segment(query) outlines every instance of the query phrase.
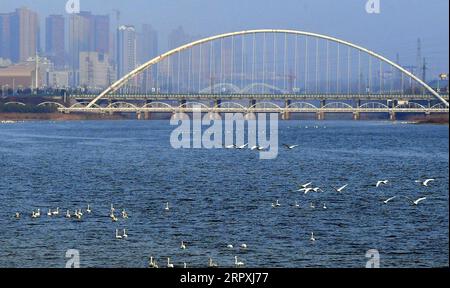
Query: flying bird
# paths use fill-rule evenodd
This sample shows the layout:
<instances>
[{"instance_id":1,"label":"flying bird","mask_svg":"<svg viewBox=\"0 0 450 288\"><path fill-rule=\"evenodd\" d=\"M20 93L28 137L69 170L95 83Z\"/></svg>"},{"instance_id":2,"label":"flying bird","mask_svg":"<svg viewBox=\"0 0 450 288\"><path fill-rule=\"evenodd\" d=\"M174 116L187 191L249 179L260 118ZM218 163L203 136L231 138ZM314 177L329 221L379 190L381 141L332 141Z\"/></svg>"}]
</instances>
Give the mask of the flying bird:
<instances>
[{"instance_id":1,"label":"flying bird","mask_svg":"<svg viewBox=\"0 0 450 288\"><path fill-rule=\"evenodd\" d=\"M293 145L283 144L283 146L289 150L295 149L296 148L300 146L298 145Z\"/></svg>"},{"instance_id":2,"label":"flying bird","mask_svg":"<svg viewBox=\"0 0 450 288\"><path fill-rule=\"evenodd\" d=\"M308 187L313 183L311 182L301 185L298 185L302 188L307 188Z\"/></svg>"},{"instance_id":3,"label":"flying bird","mask_svg":"<svg viewBox=\"0 0 450 288\"><path fill-rule=\"evenodd\" d=\"M405 197L412 202L412 204L416 206L421 202L427 199L427 197L422 197L416 200L414 200L408 197Z\"/></svg>"},{"instance_id":4,"label":"flying bird","mask_svg":"<svg viewBox=\"0 0 450 288\"><path fill-rule=\"evenodd\" d=\"M382 202L385 204L387 204L391 201L397 198L397 196L394 196Z\"/></svg>"},{"instance_id":5,"label":"flying bird","mask_svg":"<svg viewBox=\"0 0 450 288\"><path fill-rule=\"evenodd\" d=\"M332 187L336 192L341 193L348 185L349 184L345 184L345 185L339 188Z\"/></svg>"},{"instance_id":6,"label":"flying bird","mask_svg":"<svg viewBox=\"0 0 450 288\"><path fill-rule=\"evenodd\" d=\"M428 187L431 181L432 182L436 180L434 179L427 179L423 181L419 180L417 180L416 183L419 183L423 186Z\"/></svg>"},{"instance_id":7,"label":"flying bird","mask_svg":"<svg viewBox=\"0 0 450 288\"><path fill-rule=\"evenodd\" d=\"M383 185L386 185L390 182L387 180L381 180L377 182L376 185L377 188Z\"/></svg>"},{"instance_id":8,"label":"flying bird","mask_svg":"<svg viewBox=\"0 0 450 288\"><path fill-rule=\"evenodd\" d=\"M306 188L303 188L298 190L298 192L304 192L305 195L312 191L314 191L314 189L310 187Z\"/></svg>"}]
</instances>

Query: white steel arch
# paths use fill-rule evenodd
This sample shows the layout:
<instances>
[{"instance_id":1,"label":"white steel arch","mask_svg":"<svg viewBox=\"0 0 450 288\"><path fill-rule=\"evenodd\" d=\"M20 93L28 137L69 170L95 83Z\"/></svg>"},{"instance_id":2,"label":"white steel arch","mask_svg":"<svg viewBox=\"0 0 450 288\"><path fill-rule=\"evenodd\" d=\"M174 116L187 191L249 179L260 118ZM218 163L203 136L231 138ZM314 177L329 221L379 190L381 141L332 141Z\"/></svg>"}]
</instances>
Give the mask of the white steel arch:
<instances>
[{"instance_id":1,"label":"white steel arch","mask_svg":"<svg viewBox=\"0 0 450 288\"><path fill-rule=\"evenodd\" d=\"M161 102L153 102L145 104L142 108L164 108L172 109L176 108L172 106L167 103Z\"/></svg>"},{"instance_id":2,"label":"white steel arch","mask_svg":"<svg viewBox=\"0 0 450 288\"><path fill-rule=\"evenodd\" d=\"M346 103L342 102L334 102L327 104L322 107L322 108L327 109L352 109L354 108L350 105Z\"/></svg>"},{"instance_id":3,"label":"white steel arch","mask_svg":"<svg viewBox=\"0 0 450 288\"><path fill-rule=\"evenodd\" d=\"M286 107L287 108L307 109L319 109L319 108L310 103L306 102L295 102Z\"/></svg>"},{"instance_id":4,"label":"white steel arch","mask_svg":"<svg viewBox=\"0 0 450 288\"><path fill-rule=\"evenodd\" d=\"M386 105L378 102L368 102L370 103L366 103L360 106L359 108L368 109L388 109L390 108Z\"/></svg>"},{"instance_id":5,"label":"white steel arch","mask_svg":"<svg viewBox=\"0 0 450 288\"><path fill-rule=\"evenodd\" d=\"M404 68L392 61L370 50L355 44L333 37L328 36L321 34L295 30L275 29L261 29L257 30L247 30L222 34L206 38L186 44L165 53L147 62L130 72L114 83L105 90L94 99L90 103L87 107L88 108L92 107L96 102L105 96L117 90L125 84L129 80L138 75L148 68L177 53L196 46L216 40L231 37L250 34L273 33L278 33L299 35L313 37L338 43L361 51L381 60L382 61L392 66L417 82L448 107L449 107L449 103L438 93L423 81L419 78Z\"/></svg>"},{"instance_id":6,"label":"white steel arch","mask_svg":"<svg viewBox=\"0 0 450 288\"><path fill-rule=\"evenodd\" d=\"M14 105L25 106L27 105L21 102L18 102L12 101L10 102L9 102L2 104L6 106L9 105Z\"/></svg>"},{"instance_id":7,"label":"white steel arch","mask_svg":"<svg viewBox=\"0 0 450 288\"><path fill-rule=\"evenodd\" d=\"M221 103L215 106L214 108L222 108L229 109L234 108L243 109L243 110L247 109L247 108L240 104L235 102L221 102Z\"/></svg>"},{"instance_id":8,"label":"white steel arch","mask_svg":"<svg viewBox=\"0 0 450 288\"><path fill-rule=\"evenodd\" d=\"M137 109L138 107L133 104L126 102L116 102L112 103L105 108L130 108Z\"/></svg>"},{"instance_id":9,"label":"white steel arch","mask_svg":"<svg viewBox=\"0 0 450 288\"><path fill-rule=\"evenodd\" d=\"M37 107L46 106L54 105L60 108L66 108L65 106L57 102L44 102L39 104L38 103Z\"/></svg>"},{"instance_id":10,"label":"white steel arch","mask_svg":"<svg viewBox=\"0 0 450 288\"><path fill-rule=\"evenodd\" d=\"M69 107L72 108L86 108L89 103L91 102L83 101L85 102L80 102L76 103ZM96 108L102 108L99 105L95 104L92 106Z\"/></svg>"},{"instance_id":11,"label":"white steel arch","mask_svg":"<svg viewBox=\"0 0 450 288\"><path fill-rule=\"evenodd\" d=\"M401 104L396 106L395 109L402 109L400 108L409 109L421 109L426 110L427 108L420 104L413 102L407 102L409 103Z\"/></svg>"},{"instance_id":12,"label":"white steel arch","mask_svg":"<svg viewBox=\"0 0 450 288\"><path fill-rule=\"evenodd\" d=\"M256 109L274 109L280 110L284 109L282 108L276 104L271 102L259 102L254 105L250 107L249 106L249 110Z\"/></svg>"},{"instance_id":13,"label":"white steel arch","mask_svg":"<svg viewBox=\"0 0 450 288\"><path fill-rule=\"evenodd\" d=\"M211 91L213 92L218 90L216 89L220 89L221 92L222 88L227 88L233 93L238 93L240 92L240 88L237 86L233 84L229 83L219 83L214 85L203 89L198 93L202 94L211 93Z\"/></svg>"},{"instance_id":14,"label":"white steel arch","mask_svg":"<svg viewBox=\"0 0 450 288\"><path fill-rule=\"evenodd\" d=\"M268 83L253 83L243 88L240 92L242 94L250 93L254 89L259 87L268 89L269 90L274 90L280 92L285 93L287 92L275 86L267 84Z\"/></svg>"},{"instance_id":15,"label":"white steel arch","mask_svg":"<svg viewBox=\"0 0 450 288\"><path fill-rule=\"evenodd\" d=\"M207 110L211 108L206 105L206 104L198 102L188 102L184 103L176 108L192 108L207 109Z\"/></svg>"},{"instance_id":16,"label":"white steel arch","mask_svg":"<svg viewBox=\"0 0 450 288\"><path fill-rule=\"evenodd\" d=\"M433 109L445 109L446 107L444 103L439 103L431 107Z\"/></svg>"}]
</instances>

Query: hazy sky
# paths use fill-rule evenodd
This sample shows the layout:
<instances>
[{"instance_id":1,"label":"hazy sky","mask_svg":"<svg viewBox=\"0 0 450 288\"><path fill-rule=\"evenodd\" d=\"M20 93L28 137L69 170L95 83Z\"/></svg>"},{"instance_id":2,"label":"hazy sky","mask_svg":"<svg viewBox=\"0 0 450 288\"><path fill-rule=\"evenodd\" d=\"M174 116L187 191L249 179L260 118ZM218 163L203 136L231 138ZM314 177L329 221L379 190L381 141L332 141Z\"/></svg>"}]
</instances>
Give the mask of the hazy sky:
<instances>
[{"instance_id":1,"label":"hazy sky","mask_svg":"<svg viewBox=\"0 0 450 288\"><path fill-rule=\"evenodd\" d=\"M159 31L162 51L166 48L166 34L181 24L189 34L206 36L224 32L254 28L286 28L316 32L338 37L374 50L394 60L399 51L402 64L415 64L416 60L417 39L421 37L423 44L423 53L432 69L429 73L449 72L449 0L381 0L381 14L367 14L365 8L366 0L81 0L81 9L100 14L113 14L114 8L122 11L122 24L130 24L139 25L143 23L150 23ZM26 6L38 11L42 19L48 14L64 14L66 0L0 0L0 12L9 12L19 6Z\"/></svg>"}]
</instances>

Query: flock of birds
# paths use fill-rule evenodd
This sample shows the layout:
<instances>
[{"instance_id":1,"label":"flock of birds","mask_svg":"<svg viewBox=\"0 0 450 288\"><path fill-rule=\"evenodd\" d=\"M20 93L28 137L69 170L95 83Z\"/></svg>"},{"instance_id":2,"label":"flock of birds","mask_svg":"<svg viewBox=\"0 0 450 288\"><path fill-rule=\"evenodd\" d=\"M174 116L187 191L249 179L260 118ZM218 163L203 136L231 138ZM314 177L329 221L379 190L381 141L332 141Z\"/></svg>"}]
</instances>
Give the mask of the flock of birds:
<instances>
[{"instance_id":1,"label":"flock of birds","mask_svg":"<svg viewBox=\"0 0 450 288\"><path fill-rule=\"evenodd\" d=\"M245 143L247 144L239 145L239 146L235 144L229 145L224 145L223 147L226 149L232 149L243 150L248 148L252 151L263 151L268 150L269 147L265 147L257 145L250 147L249 148L249 143ZM295 145L283 144L282 146L289 150L292 150L298 147L299 147L299 145Z\"/></svg>"},{"instance_id":2,"label":"flock of birds","mask_svg":"<svg viewBox=\"0 0 450 288\"><path fill-rule=\"evenodd\" d=\"M86 209L75 209L73 214L67 209L64 217L68 219L73 218L77 220L83 220L84 213L88 214L92 214L92 209L89 203ZM301 192L305 195L312 193L316 193L325 192L322 188L313 186L313 182L309 182L304 184L299 185L299 189L295 192ZM126 219L130 218L127 212L123 207L118 217L116 215L116 209L113 204L111 204L109 216L112 222L117 222L119 218ZM411 204L416 206L427 199L425 196L417 199L413 199L407 196L394 196L382 201L385 205L398 198L404 198L410 202ZM115 229L115 239L120 240L126 239L129 237L125 228L123 229ZM62 213L58 206L55 210L49 209L48 208L47 217L57 217ZM436 180L431 178L424 180L418 180L415 182L424 187L429 187L431 183ZM148 268L159 268L157 260L153 256L149 256ZM330 186L338 193L343 193L350 184L346 184L339 187ZM234 258L234 266L238 268L245 266L245 263L236 256ZM381 180L372 186L378 188L389 184L390 180ZM36 219L41 217L41 209L31 211L31 218ZM211 268L218 267L218 264L211 258L208 259L208 267ZM166 268L173 268L176 266L171 261L171 257L167 257ZM169 202L166 202L164 206L164 211L167 212L172 211ZM279 200L272 203L272 208L278 208L282 206ZM186 242L181 241L180 250L188 250ZM310 241L315 243L316 239L314 232L310 232ZM239 250L248 250L248 245L244 243L239 246ZM225 247L230 250L234 250L234 245L229 244ZM21 214L16 211L15 216L16 220L21 218ZM300 204L296 201L294 205L295 208L300 208ZM310 208L315 209L316 205L311 201ZM321 209L327 209L325 202ZM182 267L187 268L187 263L183 263ZM289 149L295 149L291 145Z\"/></svg>"},{"instance_id":3,"label":"flock of birds","mask_svg":"<svg viewBox=\"0 0 450 288\"><path fill-rule=\"evenodd\" d=\"M73 214L70 213L70 209L66 211L65 218L69 219L73 218L77 220L82 220L84 213L90 214L92 213L92 209L89 203L84 211L80 208L75 210ZM119 240L123 240L128 238L127 230L125 229L115 229L115 239ZM111 205L109 217L112 222L116 222L120 219L116 215L116 209L112 203ZM55 209L48 209L47 216L50 217L57 217L61 215L61 211L59 207ZM150 268L159 268L156 258L150 255L148 266ZM31 219L36 219L41 218L42 214L40 208L32 211L31 214ZM234 263L235 267L244 267L245 263L238 258L238 256L234 256ZM209 258L208 267L211 268L218 267L218 264L211 258ZM120 214L122 219L128 219L129 216L126 210L123 208ZM168 268L174 268L175 266L171 261L170 257L168 256L166 266ZM187 250L187 245L185 241L181 241L180 250ZM171 211L169 202L166 202L164 206L164 211L167 212ZM247 250L249 245L242 243L239 247L241 251ZM18 220L22 218L21 212L15 212L14 218ZM235 245L228 244L227 249L233 250ZM183 263L183 267L187 269L187 263Z\"/></svg>"},{"instance_id":4,"label":"flock of birds","mask_svg":"<svg viewBox=\"0 0 450 288\"><path fill-rule=\"evenodd\" d=\"M319 193L324 191L321 187L313 186L313 182L309 182L304 184L299 185L297 192L305 193L304 195L311 193ZM82 220L84 213L91 214L92 210L89 203L84 211L81 209L76 209L72 215L69 209L66 211L65 218L73 218L77 220ZM411 204L416 206L427 199L425 196L417 199L413 199L407 196L394 196L382 201L385 205L398 198L406 198ZM111 204L109 217L112 222L118 222L120 215L124 220L129 218L127 211L123 208L119 216L116 216L116 210L113 204ZM224 148L241 150L249 148L250 150L263 151L269 149L264 147L258 146L249 147L249 143L238 146L236 144L224 146ZM127 229L115 229L115 239L122 240L128 238ZM157 260L153 256L149 256L148 268L159 268ZM54 210L48 208L47 216L52 217L56 217L60 215L60 208L58 207ZM336 193L343 193L350 184L346 184L339 187L330 186ZM416 183L420 183L421 186L428 187L435 179L417 180ZM41 218L41 209L32 210L31 217L32 219ZM390 184L390 180L379 180L374 186L377 188ZM235 267L244 267L245 263L236 256L234 258L234 263ZM300 146L298 145L282 144L282 146L288 150L292 150ZM176 266L171 261L171 257L167 257L166 268L173 268ZM208 267L213 268L219 265L211 258L208 259ZM273 208L278 208L282 206L279 200L277 200L271 204ZM180 250L186 250L187 246L186 242L181 241ZM168 201L164 207L164 212L169 212L171 208ZM240 251L248 249L248 245L244 243L239 246ZM310 232L310 241L315 242L316 240L314 232ZM310 208L312 209L316 209L316 204L311 201ZM21 214L17 211L14 218L21 219ZM226 248L230 250L234 249L233 244L228 244ZM300 208L298 201L295 201L294 208ZM328 209L327 205L323 202L322 209ZM183 267L187 269L187 263L183 263Z\"/></svg>"},{"instance_id":5,"label":"flock of birds","mask_svg":"<svg viewBox=\"0 0 450 288\"><path fill-rule=\"evenodd\" d=\"M309 182L304 184L299 185L299 189L295 192L303 192L305 195L309 193L314 192L318 193L325 191L321 188L312 186L313 182ZM408 201L413 205L416 206L427 199L427 197L421 197L417 199L412 198L407 196L394 196L382 201L385 204L387 204L395 199L400 198L404 198ZM424 187L429 187L430 183L437 180L432 178L431 178L424 180L416 180L415 182L419 184ZM344 186L338 187L331 186L332 189L338 193L342 193L350 184L345 184ZM391 182L388 180L379 180L374 186L379 189L382 186L387 185ZM282 206L278 199L271 204L272 208L278 208ZM315 243L316 239L314 235L314 232L311 233L310 241ZM296 208L300 208L300 204L296 200L294 206ZM310 206L311 209L315 209L316 205L311 201ZM328 209L327 204L323 203L322 209Z\"/></svg>"}]
</instances>

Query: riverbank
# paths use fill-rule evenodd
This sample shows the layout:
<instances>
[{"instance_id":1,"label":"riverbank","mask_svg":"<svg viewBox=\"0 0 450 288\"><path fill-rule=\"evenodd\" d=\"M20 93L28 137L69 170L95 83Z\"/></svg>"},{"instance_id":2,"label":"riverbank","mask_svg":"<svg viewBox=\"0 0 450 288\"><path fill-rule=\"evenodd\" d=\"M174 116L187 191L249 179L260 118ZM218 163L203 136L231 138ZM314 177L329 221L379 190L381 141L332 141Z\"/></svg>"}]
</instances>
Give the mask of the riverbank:
<instances>
[{"instance_id":1,"label":"riverbank","mask_svg":"<svg viewBox=\"0 0 450 288\"><path fill-rule=\"evenodd\" d=\"M128 118L118 114L108 115L110 114L79 114L47 113L0 113L0 121L45 121L49 120L54 121L70 121L93 120L123 120Z\"/></svg>"}]
</instances>

